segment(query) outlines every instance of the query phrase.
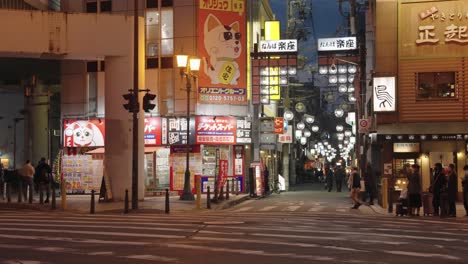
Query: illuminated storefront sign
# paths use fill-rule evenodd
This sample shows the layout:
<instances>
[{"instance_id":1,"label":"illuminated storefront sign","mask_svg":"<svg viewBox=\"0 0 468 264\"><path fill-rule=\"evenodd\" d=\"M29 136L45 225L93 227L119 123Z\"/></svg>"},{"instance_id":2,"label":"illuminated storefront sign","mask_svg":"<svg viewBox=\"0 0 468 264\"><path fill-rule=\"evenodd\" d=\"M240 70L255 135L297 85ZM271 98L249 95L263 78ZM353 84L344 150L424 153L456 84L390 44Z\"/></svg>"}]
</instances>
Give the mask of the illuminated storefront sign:
<instances>
[{"instance_id":1,"label":"illuminated storefront sign","mask_svg":"<svg viewBox=\"0 0 468 264\"><path fill-rule=\"evenodd\" d=\"M261 52L297 52L297 40L293 39L284 39L280 40L262 40L260 41L259 50Z\"/></svg>"},{"instance_id":2,"label":"illuminated storefront sign","mask_svg":"<svg viewBox=\"0 0 468 264\"><path fill-rule=\"evenodd\" d=\"M393 151L396 153L419 153L420 151L420 143L393 143Z\"/></svg>"},{"instance_id":3,"label":"illuminated storefront sign","mask_svg":"<svg viewBox=\"0 0 468 264\"><path fill-rule=\"evenodd\" d=\"M318 51L334 51L349 50L353 50L357 49L357 44L356 37L346 37L342 38L324 38L318 39Z\"/></svg>"},{"instance_id":4,"label":"illuminated storefront sign","mask_svg":"<svg viewBox=\"0 0 468 264\"><path fill-rule=\"evenodd\" d=\"M396 84L395 77L374 77L373 80L373 106L374 112L391 112L396 110Z\"/></svg>"},{"instance_id":5,"label":"illuminated storefront sign","mask_svg":"<svg viewBox=\"0 0 468 264\"><path fill-rule=\"evenodd\" d=\"M64 147L103 147L105 142L104 143L105 135L105 125L102 119L92 119L90 120L65 120L63 125L64 129L64 134L63 141Z\"/></svg>"},{"instance_id":6,"label":"illuminated storefront sign","mask_svg":"<svg viewBox=\"0 0 468 264\"><path fill-rule=\"evenodd\" d=\"M232 117L218 116L198 116L196 119L196 144L236 144L236 129L237 125L236 118Z\"/></svg>"}]
</instances>

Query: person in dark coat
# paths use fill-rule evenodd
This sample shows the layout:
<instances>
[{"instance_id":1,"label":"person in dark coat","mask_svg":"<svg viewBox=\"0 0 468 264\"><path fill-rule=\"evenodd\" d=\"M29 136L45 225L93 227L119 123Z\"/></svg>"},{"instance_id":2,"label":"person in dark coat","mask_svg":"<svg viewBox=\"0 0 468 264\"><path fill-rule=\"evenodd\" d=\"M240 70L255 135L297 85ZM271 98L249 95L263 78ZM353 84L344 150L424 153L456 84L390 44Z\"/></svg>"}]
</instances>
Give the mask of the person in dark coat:
<instances>
[{"instance_id":1,"label":"person in dark coat","mask_svg":"<svg viewBox=\"0 0 468 264\"><path fill-rule=\"evenodd\" d=\"M333 173L330 167L328 166L326 166L325 169L326 185L327 185L328 193L329 191L330 193L333 188Z\"/></svg>"},{"instance_id":2,"label":"person in dark coat","mask_svg":"<svg viewBox=\"0 0 468 264\"><path fill-rule=\"evenodd\" d=\"M445 176L443 172L442 165L441 163L436 163L434 166L434 174L432 183L429 189L429 190L433 195L433 200L432 200L434 211L434 216L439 216L440 203L441 193L443 186L445 182Z\"/></svg>"},{"instance_id":3,"label":"person in dark coat","mask_svg":"<svg viewBox=\"0 0 468 264\"><path fill-rule=\"evenodd\" d=\"M263 171L264 180L264 184L265 186L264 185L265 194L270 194L269 176L269 171L267 167L265 165L264 173Z\"/></svg>"},{"instance_id":4,"label":"person in dark coat","mask_svg":"<svg viewBox=\"0 0 468 264\"><path fill-rule=\"evenodd\" d=\"M464 174L462 182L463 192L463 197L464 207L466 215L464 216L468 217L468 165L465 165L463 169L464 169Z\"/></svg>"},{"instance_id":5,"label":"person in dark coat","mask_svg":"<svg viewBox=\"0 0 468 264\"><path fill-rule=\"evenodd\" d=\"M365 190L369 199L369 205L373 205L375 203L373 203L375 196L375 180L373 171L372 167L370 163L367 163L366 167L366 171L364 175L365 186Z\"/></svg>"},{"instance_id":6,"label":"person in dark coat","mask_svg":"<svg viewBox=\"0 0 468 264\"><path fill-rule=\"evenodd\" d=\"M421 196L422 187L421 186L421 179L419 171L419 165L415 164L411 165L412 171L411 173L407 175L408 183L407 190L408 188L408 195L409 199L408 204L409 210L408 210L410 215L415 215L419 216L420 214L420 209L422 205Z\"/></svg>"},{"instance_id":7,"label":"person in dark coat","mask_svg":"<svg viewBox=\"0 0 468 264\"><path fill-rule=\"evenodd\" d=\"M43 157L36 168L35 178L35 182L37 182L39 189L40 193L44 188L46 191L46 200L43 202L47 203L49 202L51 182L51 175L52 171L51 167L47 164L46 159Z\"/></svg>"},{"instance_id":8,"label":"person in dark coat","mask_svg":"<svg viewBox=\"0 0 468 264\"><path fill-rule=\"evenodd\" d=\"M455 171L455 165L453 164L449 164L447 171L447 180L448 180L447 184L448 204L449 202L448 215L451 217L456 217L456 204L458 193L458 179L457 175Z\"/></svg>"},{"instance_id":9,"label":"person in dark coat","mask_svg":"<svg viewBox=\"0 0 468 264\"><path fill-rule=\"evenodd\" d=\"M346 173L343 167L341 166L337 166L336 171L335 169L334 175L336 186L337 192L341 192L342 187L342 183L345 177L346 177Z\"/></svg>"}]
</instances>

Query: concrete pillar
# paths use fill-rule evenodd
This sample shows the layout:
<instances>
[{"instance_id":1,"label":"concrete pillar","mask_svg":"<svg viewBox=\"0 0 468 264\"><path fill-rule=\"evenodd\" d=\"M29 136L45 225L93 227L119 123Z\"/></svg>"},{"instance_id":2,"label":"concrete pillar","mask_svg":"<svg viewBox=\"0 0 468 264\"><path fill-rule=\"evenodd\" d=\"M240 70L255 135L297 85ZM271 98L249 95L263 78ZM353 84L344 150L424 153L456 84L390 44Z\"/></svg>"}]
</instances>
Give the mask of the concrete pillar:
<instances>
[{"instance_id":1,"label":"concrete pillar","mask_svg":"<svg viewBox=\"0 0 468 264\"><path fill-rule=\"evenodd\" d=\"M131 191L132 181L132 138L133 134L132 129L132 114L123 108L124 100L122 95L128 93L128 89L133 89L133 43L128 52L128 56L117 57L109 56L105 58L105 113L106 117L105 142L105 157L104 162L106 179L110 179L112 199L119 201L124 199L126 188L129 192L129 197L132 197ZM144 124L144 113L141 108L143 93L140 93L139 97L140 105L140 111L138 117L139 137L138 146L139 150L138 157L138 196L141 201L144 197ZM145 79L144 34L144 19L140 17L139 44L139 89L144 89Z\"/></svg>"},{"instance_id":2,"label":"concrete pillar","mask_svg":"<svg viewBox=\"0 0 468 264\"><path fill-rule=\"evenodd\" d=\"M283 176L285 180L285 190L288 191L289 191L289 187L290 183L289 184L290 179L289 172L289 152L290 144L282 144L282 152L281 152L283 163L282 165L283 169Z\"/></svg>"},{"instance_id":3,"label":"concrete pillar","mask_svg":"<svg viewBox=\"0 0 468 264\"><path fill-rule=\"evenodd\" d=\"M49 127L49 118L48 107L49 100L48 93L48 87L44 85L38 80L38 81L33 94L30 107L31 113L31 139L32 161L35 166L41 157L49 158L49 135L48 131Z\"/></svg>"}]
</instances>

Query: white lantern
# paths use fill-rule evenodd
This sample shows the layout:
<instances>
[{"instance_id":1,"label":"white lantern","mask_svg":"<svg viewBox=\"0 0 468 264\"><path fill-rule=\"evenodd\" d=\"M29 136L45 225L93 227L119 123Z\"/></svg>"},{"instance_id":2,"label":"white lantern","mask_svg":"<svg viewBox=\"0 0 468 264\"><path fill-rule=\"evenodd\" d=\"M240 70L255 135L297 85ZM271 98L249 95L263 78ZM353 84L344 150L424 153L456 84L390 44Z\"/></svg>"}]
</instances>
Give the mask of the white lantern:
<instances>
[{"instance_id":1,"label":"white lantern","mask_svg":"<svg viewBox=\"0 0 468 264\"><path fill-rule=\"evenodd\" d=\"M349 89L345 86L347 85L342 84L338 87L338 91L341 93L346 93L348 90Z\"/></svg>"},{"instance_id":2,"label":"white lantern","mask_svg":"<svg viewBox=\"0 0 468 264\"><path fill-rule=\"evenodd\" d=\"M312 129L313 132L318 132L319 130L319 126L315 125L313 125L311 129Z\"/></svg>"},{"instance_id":3,"label":"white lantern","mask_svg":"<svg viewBox=\"0 0 468 264\"><path fill-rule=\"evenodd\" d=\"M354 85L352 84L351 83L348 87L347 91L350 93L354 93L355 89Z\"/></svg>"},{"instance_id":4,"label":"white lantern","mask_svg":"<svg viewBox=\"0 0 468 264\"><path fill-rule=\"evenodd\" d=\"M297 122L296 128L299 130L301 130L305 128L305 124L303 122L299 122L298 124Z\"/></svg>"},{"instance_id":5,"label":"white lantern","mask_svg":"<svg viewBox=\"0 0 468 264\"><path fill-rule=\"evenodd\" d=\"M306 123L311 124L315 121L315 117L311 115L307 115L306 113L305 117L304 115Z\"/></svg>"},{"instance_id":6,"label":"white lantern","mask_svg":"<svg viewBox=\"0 0 468 264\"><path fill-rule=\"evenodd\" d=\"M301 145L306 145L307 143L307 138L305 137L301 137L300 141Z\"/></svg>"},{"instance_id":7,"label":"white lantern","mask_svg":"<svg viewBox=\"0 0 468 264\"><path fill-rule=\"evenodd\" d=\"M285 120L291 121L294 117L294 113L292 111L288 110L285 111L283 116Z\"/></svg>"},{"instance_id":8,"label":"white lantern","mask_svg":"<svg viewBox=\"0 0 468 264\"><path fill-rule=\"evenodd\" d=\"M329 83L332 84L336 84L338 81L338 79L336 75L330 75L329 78Z\"/></svg>"},{"instance_id":9,"label":"white lantern","mask_svg":"<svg viewBox=\"0 0 468 264\"><path fill-rule=\"evenodd\" d=\"M352 134L351 130L346 130L344 133L344 134L346 137L350 137Z\"/></svg>"},{"instance_id":10,"label":"white lantern","mask_svg":"<svg viewBox=\"0 0 468 264\"><path fill-rule=\"evenodd\" d=\"M319 74L327 74L328 72L328 67L323 65L321 66L319 66Z\"/></svg>"},{"instance_id":11,"label":"white lantern","mask_svg":"<svg viewBox=\"0 0 468 264\"><path fill-rule=\"evenodd\" d=\"M348 77L348 81L349 83L353 83L355 78L355 76L353 75L349 75Z\"/></svg>"},{"instance_id":12,"label":"white lantern","mask_svg":"<svg viewBox=\"0 0 468 264\"><path fill-rule=\"evenodd\" d=\"M296 140L299 140L302 136L302 130L296 130L295 132L295 136Z\"/></svg>"},{"instance_id":13,"label":"white lantern","mask_svg":"<svg viewBox=\"0 0 468 264\"><path fill-rule=\"evenodd\" d=\"M347 69L346 65L338 65L338 73L343 74L347 73Z\"/></svg>"},{"instance_id":14,"label":"white lantern","mask_svg":"<svg viewBox=\"0 0 468 264\"><path fill-rule=\"evenodd\" d=\"M342 132L344 128L342 125L337 125L336 128L337 133L338 132Z\"/></svg>"},{"instance_id":15,"label":"white lantern","mask_svg":"<svg viewBox=\"0 0 468 264\"><path fill-rule=\"evenodd\" d=\"M336 108L334 112L336 117L341 118L339 117L343 117L344 113L343 109L339 108Z\"/></svg>"},{"instance_id":16,"label":"white lantern","mask_svg":"<svg viewBox=\"0 0 468 264\"><path fill-rule=\"evenodd\" d=\"M352 94L349 94L348 99L350 102L356 102L357 101L356 97Z\"/></svg>"},{"instance_id":17,"label":"white lantern","mask_svg":"<svg viewBox=\"0 0 468 264\"><path fill-rule=\"evenodd\" d=\"M336 74L337 72L337 68L335 64L332 64L329 68L329 73L332 74Z\"/></svg>"},{"instance_id":18,"label":"white lantern","mask_svg":"<svg viewBox=\"0 0 468 264\"><path fill-rule=\"evenodd\" d=\"M338 78L338 83L344 84L347 83L347 76L345 75L339 75Z\"/></svg>"},{"instance_id":19,"label":"white lantern","mask_svg":"<svg viewBox=\"0 0 468 264\"><path fill-rule=\"evenodd\" d=\"M356 73L357 71L357 66L355 65L352 65L348 66L348 72L352 74Z\"/></svg>"},{"instance_id":20,"label":"white lantern","mask_svg":"<svg viewBox=\"0 0 468 264\"><path fill-rule=\"evenodd\" d=\"M311 136L311 131L310 131L306 129L304 129L303 132L304 136L307 138Z\"/></svg>"}]
</instances>

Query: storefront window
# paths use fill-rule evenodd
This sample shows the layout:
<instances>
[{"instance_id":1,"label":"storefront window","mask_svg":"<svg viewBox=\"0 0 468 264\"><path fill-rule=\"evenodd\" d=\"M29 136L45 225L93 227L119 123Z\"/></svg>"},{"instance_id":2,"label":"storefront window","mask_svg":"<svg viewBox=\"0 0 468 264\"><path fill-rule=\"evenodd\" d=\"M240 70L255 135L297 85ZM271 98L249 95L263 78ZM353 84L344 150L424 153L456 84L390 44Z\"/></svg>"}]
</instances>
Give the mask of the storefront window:
<instances>
[{"instance_id":1,"label":"storefront window","mask_svg":"<svg viewBox=\"0 0 468 264\"><path fill-rule=\"evenodd\" d=\"M205 176L215 176L216 164L216 149L219 149L220 153L220 160L225 160L229 161L231 156L230 153L230 147L228 146L208 146L204 145L203 148L202 163L203 161L202 171L202 175ZM229 169L229 175L231 175L231 169Z\"/></svg>"},{"instance_id":2,"label":"storefront window","mask_svg":"<svg viewBox=\"0 0 468 264\"><path fill-rule=\"evenodd\" d=\"M161 40L161 56L173 56L173 8L165 8L161 10L161 18L158 11L159 10L148 10L146 13L146 57L158 57L158 52L159 40Z\"/></svg>"},{"instance_id":3,"label":"storefront window","mask_svg":"<svg viewBox=\"0 0 468 264\"><path fill-rule=\"evenodd\" d=\"M456 81L455 83L456 76L455 72L427 72L425 73L417 73L417 80L418 84L417 97L419 99L425 99L448 98L456 98Z\"/></svg>"}]
</instances>

